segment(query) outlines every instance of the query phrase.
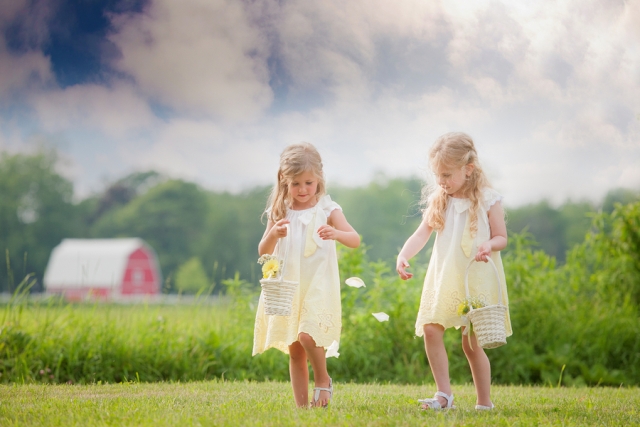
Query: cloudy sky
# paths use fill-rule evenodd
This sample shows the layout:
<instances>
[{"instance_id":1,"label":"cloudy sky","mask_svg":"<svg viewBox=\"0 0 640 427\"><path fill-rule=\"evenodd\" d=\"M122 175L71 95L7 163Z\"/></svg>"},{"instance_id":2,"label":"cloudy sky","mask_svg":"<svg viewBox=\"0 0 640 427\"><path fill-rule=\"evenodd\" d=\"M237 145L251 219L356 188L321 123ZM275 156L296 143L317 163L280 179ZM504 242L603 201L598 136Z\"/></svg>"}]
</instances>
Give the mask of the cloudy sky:
<instances>
[{"instance_id":1,"label":"cloudy sky","mask_svg":"<svg viewBox=\"0 0 640 427\"><path fill-rule=\"evenodd\" d=\"M640 2L636 0L444 1L413 0L0 0L0 151L32 151L42 144L56 147L65 159L62 172L74 181L78 197L100 190L107 182L132 171L152 169L200 183L204 188L237 191L274 181L280 151L288 144L303 141L314 142L323 156L329 184L356 186L369 182L379 171L389 176L424 175L428 146L442 133L458 129L472 135L494 186L505 195L508 207L548 198L555 202L584 198L597 200L613 187L640 188Z\"/></svg>"}]
</instances>

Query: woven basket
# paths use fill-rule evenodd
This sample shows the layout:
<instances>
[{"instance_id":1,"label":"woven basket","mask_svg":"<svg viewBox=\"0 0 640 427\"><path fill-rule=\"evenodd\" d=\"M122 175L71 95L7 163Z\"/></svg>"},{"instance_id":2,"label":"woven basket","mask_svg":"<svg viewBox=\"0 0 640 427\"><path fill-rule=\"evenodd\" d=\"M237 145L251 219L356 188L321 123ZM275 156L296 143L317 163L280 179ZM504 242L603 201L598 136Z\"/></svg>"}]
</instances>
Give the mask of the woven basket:
<instances>
[{"instance_id":1,"label":"woven basket","mask_svg":"<svg viewBox=\"0 0 640 427\"><path fill-rule=\"evenodd\" d=\"M287 316L291 315L293 299L299 282L280 280L282 279L262 279L260 281L262 289L265 314L270 315L283 316Z\"/></svg>"},{"instance_id":2,"label":"woven basket","mask_svg":"<svg viewBox=\"0 0 640 427\"><path fill-rule=\"evenodd\" d=\"M487 258L489 263L492 265L498 281L498 287L499 303L476 309L472 309L467 313L467 317L473 326L473 331L476 335L477 342L483 348L489 349L498 347L506 344L506 331L505 324L507 312L507 308L503 303L502 288L498 271L494 263L491 258ZM465 290L467 299L470 298L468 283L469 268L474 260L472 260L467 268L465 276Z\"/></svg>"},{"instance_id":3,"label":"woven basket","mask_svg":"<svg viewBox=\"0 0 640 427\"><path fill-rule=\"evenodd\" d=\"M284 280L285 269L288 252L288 242L284 241L285 253L282 259L282 266L276 278L260 279L262 290L265 314L279 316L290 316L292 311L293 299L299 282ZM280 244L285 238L279 240L275 252L276 256L280 259L279 254Z\"/></svg>"}]
</instances>

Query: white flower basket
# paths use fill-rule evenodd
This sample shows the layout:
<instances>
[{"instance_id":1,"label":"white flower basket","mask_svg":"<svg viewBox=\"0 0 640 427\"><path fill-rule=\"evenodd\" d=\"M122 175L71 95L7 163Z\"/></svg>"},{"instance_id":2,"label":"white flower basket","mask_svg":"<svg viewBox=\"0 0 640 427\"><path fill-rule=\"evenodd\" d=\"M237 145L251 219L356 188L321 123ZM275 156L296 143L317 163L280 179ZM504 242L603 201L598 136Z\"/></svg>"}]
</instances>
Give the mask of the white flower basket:
<instances>
[{"instance_id":1,"label":"white flower basket","mask_svg":"<svg viewBox=\"0 0 640 427\"><path fill-rule=\"evenodd\" d=\"M265 314L279 316L290 316L292 311L293 299L299 283L295 281L283 280L285 272L288 253L288 242L284 241L285 251L281 266L275 278L260 279L262 290ZM280 240L275 251L276 256L279 255Z\"/></svg>"},{"instance_id":2,"label":"white flower basket","mask_svg":"<svg viewBox=\"0 0 640 427\"><path fill-rule=\"evenodd\" d=\"M466 316L473 326L473 331L476 335L477 340L479 345L483 348L489 349L498 347L506 344L506 331L505 324L507 312L507 308L503 302L502 288L498 271L492 259L488 257L488 262L492 265L498 281L498 287L499 303L476 309L471 308ZM469 268L474 260L472 260L467 268L465 276L465 290L467 299L471 298L468 285L468 278Z\"/></svg>"},{"instance_id":3,"label":"white flower basket","mask_svg":"<svg viewBox=\"0 0 640 427\"><path fill-rule=\"evenodd\" d=\"M260 281L262 289L265 313L268 315L285 316L291 316L293 299L299 282L280 280L282 279L261 279Z\"/></svg>"}]
</instances>

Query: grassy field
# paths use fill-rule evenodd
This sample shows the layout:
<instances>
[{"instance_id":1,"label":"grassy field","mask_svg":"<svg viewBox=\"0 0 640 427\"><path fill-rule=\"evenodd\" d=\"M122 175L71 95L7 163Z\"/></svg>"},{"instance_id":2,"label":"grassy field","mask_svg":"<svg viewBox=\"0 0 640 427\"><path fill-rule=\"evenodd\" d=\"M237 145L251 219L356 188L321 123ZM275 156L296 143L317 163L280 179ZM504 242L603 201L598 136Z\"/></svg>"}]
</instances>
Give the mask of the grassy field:
<instances>
[{"instance_id":1,"label":"grassy field","mask_svg":"<svg viewBox=\"0 0 640 427\"><path fill-rule=\"evenodd\" d=\"M490 413L474 411L475 395L472 385L458 386L454 390L457 409L438 413L421 411L415 399L433 394L433 385L423 386L336 384L334 398L329 409L301 410L295 409L288 382L245 382L211 381L183 383L128 383L101 385L0 385L0 426L102 426L107 425L166 426L170 425L189 426L345 426L356 425L379 426L411 426L415 425L448 426L537 426L542 425L585 426L591 425L624 426L640 425L640 391L636 388L564 388L497 386L493 387L493 399L498 408Z\"/></svg>"}]
</instances>

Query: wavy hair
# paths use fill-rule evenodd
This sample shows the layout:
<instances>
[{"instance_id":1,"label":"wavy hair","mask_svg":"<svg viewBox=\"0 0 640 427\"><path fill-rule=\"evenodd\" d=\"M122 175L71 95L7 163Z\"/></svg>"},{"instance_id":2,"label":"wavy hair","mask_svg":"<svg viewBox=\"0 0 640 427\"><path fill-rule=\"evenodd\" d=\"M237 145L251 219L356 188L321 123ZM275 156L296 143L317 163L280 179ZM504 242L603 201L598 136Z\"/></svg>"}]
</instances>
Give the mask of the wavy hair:
<instances>
[{"instance_id":1,"label":"wavy hair","mask_svg":"<svg viewBox=\"0 0 640 427\"><path fill-rule=\"evenodd\" d=\"M433 145L429 153L429 168L434 171L442 167L447 168L462 168L469 164L473 165L473 170L461 188L462 195L470 200L471 204L469 210L471 235L475 236L477 232L479 203L482 198L482 189L491 186L480 165L475 147L472 138L467 134L460 132L452 132L440 136ZM423 212L423 216L434 230L442 230L445 226L445 213L449 197L445 191L435 180L423 186L420 204Z\"/></svg>"},{"instance_id":2,"label":"wavy hair","mask_svg":"<svg viewBox=\"0 0 640 427\"><path fill-rule=\"evenodd\" d=\"M277 180L271 191L267 204L268 219L275 222L281 219L285 218L287 210L292 204L292 200L288 189L289 185L294 178L302 173L309 171L313 173L318 180L317 191L315 196L317 200L325 194L325 183L322 160L320 155L316 148L310 143L291 144L284 149L280 156L280 164L277 175Z\"/></svg>"}]
</instances>

